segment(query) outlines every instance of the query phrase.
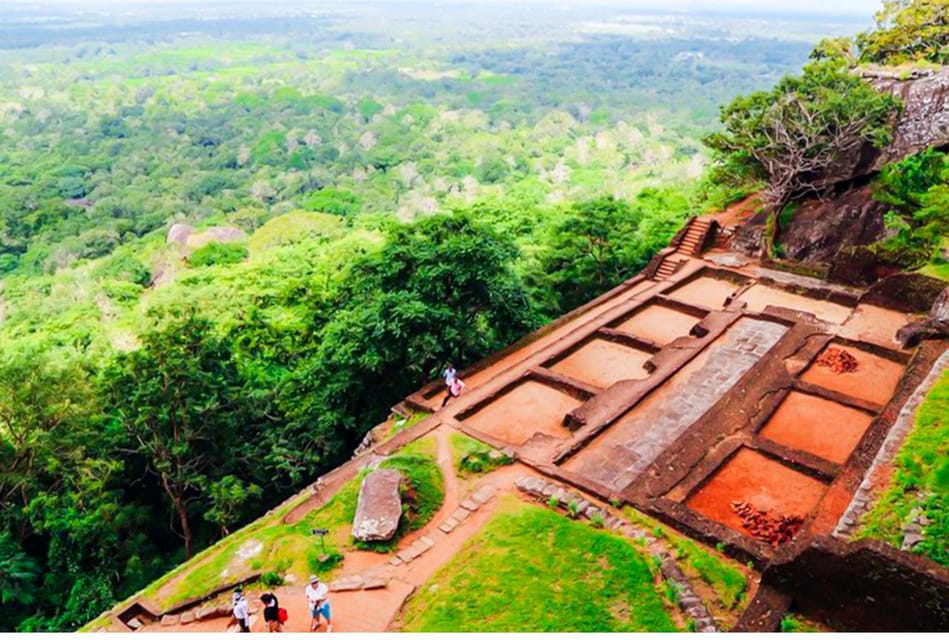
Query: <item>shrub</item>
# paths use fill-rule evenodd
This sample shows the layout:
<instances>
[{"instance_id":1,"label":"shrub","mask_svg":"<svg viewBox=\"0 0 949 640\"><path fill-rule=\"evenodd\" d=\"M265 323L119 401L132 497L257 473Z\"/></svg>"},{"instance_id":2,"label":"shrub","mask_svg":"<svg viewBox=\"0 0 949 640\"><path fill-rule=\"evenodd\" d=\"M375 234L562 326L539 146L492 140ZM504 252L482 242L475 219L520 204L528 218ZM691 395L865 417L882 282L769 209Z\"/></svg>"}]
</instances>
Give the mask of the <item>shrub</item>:
<instances>
[{"instance_id":1,"label":"shrub","mask_svg":"<svg viewBox=\"0 0 949 640\"><path fill-rule=\"evenodd\" d=\"M285 581L283 577L274 571L270 571L263 574L260 579L262 584L269 588L271 588L283 585Z\"/></svg>"},{"instance_id":2,"label":"shrub","mask_svg":"<svg viewBox=\"0 0 949 640\"><path fill-rule=\"evenodd\" d=\"M334 550L328 550L325 555L318 545L309 550L307 554L307 560L310 571L317 574L328 572L342 562L344 558L344 555Z\"/></svg>"},{"instance_id":3,"label":"shrub","mask_svg":"<svg viewBox=\"0 0 949 640\"><path fill-rule=\"evenodd\" d=\"M197 267L232 264L243 261L248 255L248 250L245 245L237 243L220 243L212 242L194 251L187 259L188 264L193 267Z\"/></svg>"}]
</instances>

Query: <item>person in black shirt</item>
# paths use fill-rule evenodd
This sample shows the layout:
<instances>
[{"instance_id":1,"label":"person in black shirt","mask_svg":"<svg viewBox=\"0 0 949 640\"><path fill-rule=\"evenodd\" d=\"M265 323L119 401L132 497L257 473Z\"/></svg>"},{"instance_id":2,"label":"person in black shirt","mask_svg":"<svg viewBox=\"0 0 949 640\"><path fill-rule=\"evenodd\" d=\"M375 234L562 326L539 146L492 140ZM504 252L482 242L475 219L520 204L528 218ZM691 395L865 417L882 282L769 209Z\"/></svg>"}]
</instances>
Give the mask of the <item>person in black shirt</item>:
<instances>
[{"instance_id":1,"label":"person in black shirt","mask_svg":"<svg viewBox=\"0 0 949 640\"><path fill-rule=\"evenodd\" d=\"M282 625L279 614L279 605L277 597L271 593L266 593L261 596L261 601L264 603L263 616L269 632L282 632Z\"/></svg>"}]
</instances>

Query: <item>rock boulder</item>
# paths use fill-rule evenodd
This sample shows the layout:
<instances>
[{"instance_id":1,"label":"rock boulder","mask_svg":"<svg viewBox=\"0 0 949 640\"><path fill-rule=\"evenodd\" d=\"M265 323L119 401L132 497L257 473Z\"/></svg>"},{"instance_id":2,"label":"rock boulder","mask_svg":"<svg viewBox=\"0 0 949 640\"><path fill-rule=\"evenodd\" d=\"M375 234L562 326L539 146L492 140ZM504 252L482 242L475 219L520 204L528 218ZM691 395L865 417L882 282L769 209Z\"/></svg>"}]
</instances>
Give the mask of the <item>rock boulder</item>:
<instances>
[{"instance_id":1,"label":"rock boulder","mask_svg":"<svg viewBox=\"0 0 949 640\"><path fill-rule=\"evenodd\" d=\"M929 315L925 320L906 325L897 332L897 340L906 348L916 347L920 341L927 339L935 339L949 337L949 288L945 288L937 297L933 304Z\"/></svg>"},{"instance_id":2,"label":"rock boulder","mask_svg":"<svg viewBox=\"0 0 949 640\"><path fill-rule=\"evenodd\" d=\"M172 225L167 234L166 239L166 244L174 244L182 246L186 245L189 237L195 229L189 225L180 223L177 223Z\"/></svg>"},{"instance_id":3,"label":"rock boulder","mask_svg":"<svg viewBox=\"0 0 949 640\"><path fill-rule=\"evenodd\" d=\"M399 489L402 475L395 469L377 469L365 477L361 486L351 535L356 539L363 541L383 541L391 539L395 535L402 513L402 504Z\"/></svg>"}]
</instances>

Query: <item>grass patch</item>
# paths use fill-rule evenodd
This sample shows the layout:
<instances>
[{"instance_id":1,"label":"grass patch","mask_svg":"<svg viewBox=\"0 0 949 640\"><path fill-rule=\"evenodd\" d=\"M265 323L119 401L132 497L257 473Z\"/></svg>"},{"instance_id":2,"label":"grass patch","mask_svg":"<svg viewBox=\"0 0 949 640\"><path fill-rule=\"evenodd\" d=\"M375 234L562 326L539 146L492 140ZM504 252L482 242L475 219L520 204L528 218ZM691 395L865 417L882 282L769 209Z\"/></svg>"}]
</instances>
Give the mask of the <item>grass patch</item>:
<instances>
[{"instance_id":1,"label":"grass patch","mask_svg":"<svg viewBox=\"0 0 949 640\"><path fill-rule=\"evenodd\" d=\"M821 633L829 631L820 625L797 614L788 614L782 620L780 626L780 631L787 633Z\"/></svg>"},{"instance_id":2,"label":"grass patch","mask_svg":"<svg viewBox=\"0 0 949 640\"><path fill-rule=\"evenodd\" d=\"M252 572L270 573L270 581L292 574L298 577L318 573L328 581L348 550L362 547L384 552L393 549L401 536L424 526L439 509L444 499L444 485L442 475L435 459L436 443L430 436L408 444L396 455L383 462L381 466L398 469L404 476L403 497L405 512L395 539L384 543L358 543L351 538L351 528L362 480L368 472L364 471L342 486L324 506L309 513L300 521L290 526L281 521L297 501L270 517L254 522L210 548L179 569L147 588L143 596L157 601L160 606L167 607L193 597L204 595L216 585L226 583ZM329 529L322 547L312 531L315 527ZM181 575L173 589L159 597L162 586ZM241 556L258 545L261 551L247 557ZM300 500L309 498L306 491Z\"/></svg>"},{"instance_id":3,"label":"grass patch","mask_svg":"<svg viewBox=\"0 0 949 640\"><path fill-rule=\"evenodd\" d=\"M393 436L403 431L408 429L431 415L431 414L423 412L413 413L410 417L397 419L393 423L389 433L389 437Z\"/></svg>"},{"instance_id":4,"label":"grass patch","mask_svg":"<svg viewBox=\"0 0 949 640\"><path fill-rule=\"evenodd\" d=\"M485 632L670 631L677 630L654 584L654 576L646 559L624 538L566 518L542 507L528 505L508 496L501 500L499 510L479 533L409 601L404 616L404 631Z\"/></svg>"},{"instance_id":5,"label":"grass patch","mask_svg":"<svg viewBox=\"0 0 949 640\"><path fill-rule=\"evenodd\" d=\"M949 370L939 379L918 409L914 426L895 459L891 484L862 520L858 536L876 538L898 547L902 544L902 528L912 510L917 506L926 516L931 524L923 528L924 540L914 548L913 552L924 555L945 566L949 566L949 464Z\"/></svg>"},{"instance_id":6,"label":"grass patch","mask_svg":"<svg viewBox=\"0 0 949 640\"><path fill-rule=\"evenodd\" d=\"M624 516L631 522L649 530L658 538L665 540L677 553L677 560L683 571L695 585L696 579L704 583L715 595L716 602L706 602L713 610L713 614L727 622L737 622L738 610L747 596L748 579L738 563L728 559L719 552L708 549L660 524L656 521L642 514L631 507L627 507L624 511Z\"/></svg>"},{"instance_id":7,"label":"grass patch","mask_svg":"<svg viewBox=\"0 0 949 640\"><path fill-rule=\"evenodd\" d=\"M453 454L454 466L459 475L463 477L470 475L475 475L488 472L500 466L514 462L510 457L503 456L492 459L491 454L494 449L483 443L458 432L451 432L449 438Z\"/></svg>"}]
</instances>

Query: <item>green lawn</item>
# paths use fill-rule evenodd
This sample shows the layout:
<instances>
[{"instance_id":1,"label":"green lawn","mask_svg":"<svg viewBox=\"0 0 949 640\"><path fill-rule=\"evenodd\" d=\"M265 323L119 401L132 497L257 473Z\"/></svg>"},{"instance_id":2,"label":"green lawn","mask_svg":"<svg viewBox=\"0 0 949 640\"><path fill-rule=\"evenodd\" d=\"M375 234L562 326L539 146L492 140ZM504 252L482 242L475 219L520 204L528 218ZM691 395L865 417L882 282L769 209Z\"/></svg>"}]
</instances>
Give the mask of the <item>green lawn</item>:
<instances>
[{"instance_id":1,"label":"green lawn","mask_svg":"<svg viewBox=\"0 0 949 640\"><path fill-rule=\"evenodd\" d=\"M510 496L503 499L499 510L479 533L409 601L404 616L404 630L418 632L507 632L676 631L676 627L657 589L648 561L628 540L538 506L528 505Z\"/></svg>"},{"instance_id":2,"label":"green lawn","mask_svg":"<svg viewBox=\"0 0 949 640\"><path fill-rule=\"evenodd\" d=\"M949 371L946 371L934 386L918 410L915 424L895 460L891 484L874 506L863 518L858 536L880 539L898 547L902 542L902 529L913 507L920 507L931 522L924 530L925 539L913 550L949 567L949 461Z\"/></svg>"},{"instance_id":3,"label":"green lawn","mask_svg":"<svg viewBox=\"0 0 949 640\"><path fill-rule=\"evenodd\" d=\"M492 460L489 455L493 449L487 445L458 432L451 432L449 439L453 454L454 466L460 477L464 477L488 472L498 467L511 462L509 458L503 458L496 460Z\"/></svg>"},{"instance_id":4,"label":"green lawn","mask_svg":"<svg viewBox=\"0 0 949 640\"><path fill-rule=\"evenodd\" d=\"M699 544L652 519L631 507L624 509L625 519L647 530L653 535L663 540L675 550L677 563L695 588L705 592L699 594L703 599L709 611L724 628L730 628L737 620L747 596L748 578L742 565L717 551Z\"/></svg>"}]
</instances>

